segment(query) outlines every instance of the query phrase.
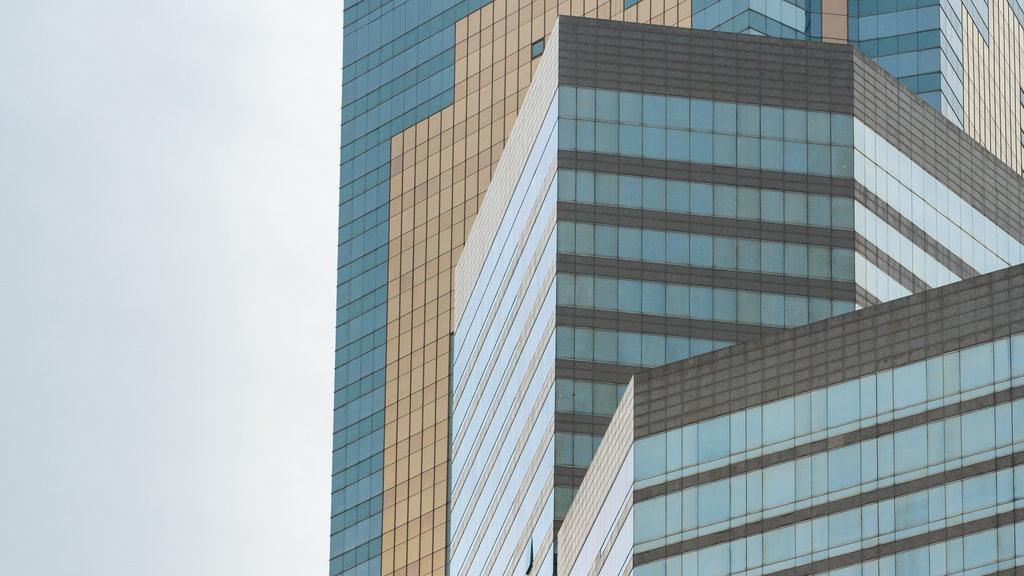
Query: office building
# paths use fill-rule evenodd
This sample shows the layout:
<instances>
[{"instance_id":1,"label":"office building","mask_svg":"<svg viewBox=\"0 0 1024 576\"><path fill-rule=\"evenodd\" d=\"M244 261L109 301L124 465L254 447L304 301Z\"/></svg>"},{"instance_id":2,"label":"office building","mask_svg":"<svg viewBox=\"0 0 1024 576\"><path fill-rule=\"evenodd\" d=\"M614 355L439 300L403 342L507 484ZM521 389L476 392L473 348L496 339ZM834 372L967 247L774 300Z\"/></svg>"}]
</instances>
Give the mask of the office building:
<instances>
[{"instance_id":1,"label":"office building","mask_svg":"<svg viewBox=\"0 0 1024 576\"><path fill-rule=\"evenodd\" d=\"M563 17L552 36L455 273L451 442L450 570L454 574L518 574L534 562L544 574L555 568L554 538L631 375L636 372L1024 262L1024 202L1021 178L857 50L847 46Z\"/></svg>"},{"instance_id":2,"label":"office building","mask_svg":"<svg viewBox=\"0 0 1024 576\"><path fill-rule=\"evenodd\" d=\"M658 576L749 574L828 574L833 576L955 574L1019 574L1024 566L1024 311L1024 266L1016 266L640 373L634 377L562 527L559 539L558 575L623 574Z\"/></svg>"},{"instance_id":3,"label":"office building","mask_svg":"<svg viewBox=\"0 0 1024 576\"><path fill-rule=\"evenodd\" d=\"M1024 45L1015 2L967 7L952 4L859 6L856 12L826 3L704 4L666 0L611 0L535 1L437 0L399 3L365 0L346 4L341 169L333 484L331 534L331 574L444 573L447 522L449 423L453 271L536 70L550 42L550 33L559 14L687 27L692 26L853 44L862 48L1013 169L1020 171L1020 47ZM840 20L848 22L845 39Z\"/></svg>"}]
</instances>

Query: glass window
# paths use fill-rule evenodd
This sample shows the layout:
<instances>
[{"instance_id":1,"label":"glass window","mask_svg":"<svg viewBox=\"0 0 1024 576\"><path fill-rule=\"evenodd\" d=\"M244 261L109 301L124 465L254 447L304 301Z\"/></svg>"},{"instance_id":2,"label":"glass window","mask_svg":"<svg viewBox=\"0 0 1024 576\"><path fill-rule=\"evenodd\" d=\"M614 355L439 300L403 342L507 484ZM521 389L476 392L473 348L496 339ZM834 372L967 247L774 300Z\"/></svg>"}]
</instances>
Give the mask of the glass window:
<instances>
[{"instance_id":1,"label":"glass window","mask_svg":"<svg viewBox=\"0 0 1024 576\"><path fill-rule=\"evenodd\" d=\"M737 250L738 254L737 261L737 269L745 271L761 271L760 259L761 247L759 242L755 240L745 239L737 239Z\"/></svg>"},{"instance_id":2,"label":"glass window","mask_svg":"<svg viewBox=\"0 0 1024 576\"><path fill-rule=\"evenodd\" d=\"M713 162L713 134L702 132L690 132L690 157L692 162L709 164Z\"/></svg>"},{"instance_id":3,"label":"glass window","mask_svg":"<svg viewBox=\"0 0 1024 576\"><path fill-rule=\"evenodd\" d=\"M595 118L595 90L588 88L577 88L577 116L582 119L586 119L591 120Z\"/></svg>"},{"instance_id":4,"label":"glass window","mask_svg":"<svg viewBox=\"0 0 1024 576\"><path fill-rule=\"evenodd\" d=\"M615 227L602 225L597 225L595 228L595 254L598 256L615 258L618 254L617 249L617 233Z\"/></svg>"},{"instance_id":5,"label":"glass window","mask_svg":"<svg viewBox=\"0 0 1024 576\"><path fill-rule=\"evenodd\" d=\"M894 408L898 409L921 403L926 400L927 392L926 363L920 362L898 368L893 371Z\"/></svg>"},{"instance_id":6,"label":"glass window","mask_svg":"<svg viewBox=\"0 0 1024 576\"><path fill-rule=\"evenodd\" d=\"M594 388L594 411L596 414L607 415L613 414L616 409L619 399L616 384L595 383Z\"/></svg>"},{"instance_id":7,"label":"glass window","mask_svg":"<svg viewBox=\"0 0 1024 576\"><path fill-rule=\"evenodd\" d=\"M659 283L649 282L642 282L642 312L645 314L653 314L664 315L666 311L665 304L665 285Z\"/></svg>"},{"instance_id":8,"label":"glass window","mask_svg":"<svg viewBox=\"0 0 1024 576\"><path fill-rule=\"evenodd\" d=\"M616 279L599 277L595 279L594 297L595 307L605 309L617 309L617 298L618 288Z\"/></svg>"},{"instance_id":9,"label":"glass window","mask_svg":"<svg viewBox=\"0 0 1024 576\"><path fill-rule=\"evenodd\" d=\"M860 470L861 462L860 446L854 445L828 452L828 490L835 491L862 483Z\"/></svg>"},{"instance_id":10,"label":"glass window","mask_svg":"<svg viewBox=\"0 0 1024 576\"><path fill-rule=\"evenodd\" d=\"M763 508L767 510L793 501L795 497L795 464L792 460L773 466L768 467L763 470Z\"/></svg>"},{"instance_id":11,"label":"glass window","mask_svg":"<svg viewBox=\"0 0 1024 576\"><path fill-rule=\"evenodd\" d=\"M617 338L615 332L605 331L595 331L594 340L594 350L595 358L602 361L610 361L616 357L617 352L616 348L617 342Z\"/></svg>"},{"instance_id":12,"label":"glass window","mask_svg":"<svg viewBox=\"0 0 1024 576\"><path fill-rule=\"evenodd\" d=\"M807 116L807 136L809 141L815 143L828 144L831 142L830 137L830 129L831 121L830 114L822 112L812 111L808 111Z\"/></svg>"},{"instance_id":13,"label":"glass window","mask_svg":"<svg viewBox=\"0 0 1024 576\"><path fill-rule=\"evenodd\" d=\"M689 128L690 124L689 120L690 116L690 104L688 99L682 98L668 97L666 105L667 124L670 128L685 129Z\"/></svg>"},{"instance_id":14,"label":"glass window","mask_svg":"<svg viewBox=\"0 0 1024 576\"><path fill-rule=\"evenodd\" d=\"M643 156L656 159L666 159L665 129L661 128L645 126L643 129Z\"/></svg>"},{"instance_id":15,"label":"glass window","mask_svg":"<svg viewBox=\"0 0 1024 576\"><path fill-rule=\"evenodd\" d=\"M786 223L795 224L807 224L807 197L805 194L792 192L784 192L784 219Z\"/></svg>"},{"instance_id":16,"label":"glass window","mask_svg":"<svg viewBox=\"0 0 1024 576\"><path fill-rule=\"evenodd\" d=\"M618 238L619 242L618 251L620 258L633 259L640 259L641 249L641 237L640 230L628 228L620 228L618 231Z\"/></svg>"},{"instance_id":17,"label":"glass window","mask_svg":"<svg viewBox=\"0 0 1024 576\"><path fill-rule=\"evenodd\" d=\"M702 100L691 100L691 111L690 116L692 129L709 132L713 131L713 102Z\"/></svg>"},{"instance_id":18,"label":"glass window","mask_svg":"<svg viewBox=\"0 0 1024 576\"><path fill-rule=\"evenodd\" d=\"M573 381L560 379L556 381L556 411L565 412L573 412Z\"/></svg>"},{"instance_id":19,"label":"glass window","mask_svg":"<svg viewBox=\"0 0 1024 576\"><path fill-rule=\"evenodd\" d=\"M702 422L698 426L699 460L705 462L729 455L730 438L729 416L725 416Z\"/></svg>"},{"instance_id":20,"label":"glass window","mask_svg":"<svg viewBox=\"0 0 1024 576\"><path fill-rule=\"evenodd\" d=\"M620 176L618 180L619 190L619 205L631 208L642 208L643 197L642 190L642 179L634 176Z\"/></svg>"},{"instance_id":21,"label":"glass window","mask_svg":"<svg viewBox=\"0 0 1024 576\"><path fill-rule=\"evenodd\" d=\"M713 263L712 254L713 247L711 237L702 235L690 235L690 263L696 266L711 267Z\"/></svg>"},{"instance_id":22,"label":"glass window","mask_svg":"<svg viewBox=\"0 0 1024 576\"><path fill-rule=\"evenodd\" d=\"M574 384L574 401L575 411L582 413L589 414L593 412L593 392L591 383L584 381L576 381Z\"/></svg>"},{"instance_id":23,"label":"glass window","mask_svg":"<svg viewBox=\"0 0 1024 576\"><path fill-rule=\"evenodd\" d=\"M831 118L831 143L835 145L848 146L853 146L853 119L850 115L833 114Z\"/></svg>"},{"instance_id":24,"label":"glass window","mask_svg":"<svg viewBox=\"0 0 1024 576\"><path fill-rule=\"evenodd\" d=\"M618 309L627 312L640 312L641 308L641 282L634 280L620 279L618 282Z\"/></svg>"},{"instance_id":25,"label":"glass window","mask_svg":"<svg viewBox=\"0 0 1024 576\"><path fill-rule=\"evenodd\" d=\"M635 444L634 461L635 478L640 479L663 473L666 469L666 435L660 434L637 440Z\"/></svg>"},{"instance_id":26,"label":"glass window","mask_svg":"<svg viewBox=\"0 0 1024 576\"><path fill-rule=\"evenodd\" d=\"M766 170L782 171L784 167L783 142L778 140L761 140L761 169Z\"/></svg>"},{"instance_id":27,"label":"glass window","mask_svg":"<svg viewBox=\"0 0 1024 576\"><path fill-rule=\"evenodd\" d=\"M737 104L737 132L742 135L758 137L760 134L760 107L754 105L742 104Z\"/></svg>"},{"instance_id":28,"label":"glass window","mask_svg":"<svg viewBox=\"0 0 1024 576\"><path fill-rule=\"evenodd\" d=\"M807 172L807 144L802 142L796 142L788 140L784 142L784 149L785 157L784 161L785 171L790 172L798 172L800 173Z\"/></svg>"},{"instance_id":29,"label":"glass window","mask_svg":"<svg viewBox=\"0 0 1024 576\"><path fill-rule=\"evenodd\" d=\"M559 111L559 116L564 117L575 117L576 113L576 88L566 86L562 86L558 88L559 97L558 101Z\"/></svg>"},{"instance_id":30,"label":"glass window","mask_svg":"<svg viewBox=\"0 0 1024 576\"><path fill-rule=\"evenodd\" d=\"M633 365L640 365L641 361L640 354L640 349L641 343L639 334L619 332L618 335L618 362L622 364Z\"/></svg>"},{"instance_id":31,"label":"glass window","mask_svg":"<svg viewBox=\"0 0 1024 576\"><path fill-rule=\"evenodd\" d=\"M544 50L544 39L542 38L532 43L531 48L531 58L536 58L542 55Z\"/></svg>"},{"instance_id":32,"label":"glass window","mask_svg":"<svg viewBox=\"0 0 1024 576\"><path fill-rule=\"evenodd\" d=\"M685 234L673 232L666 233L666 261L670 263L679 264L689 264L689 236Z\"/></svg>"},{"instance_id":33,"label":"glass window","mask_svg":"<svg viewBox=\"0 0 1024 576\"><path fill-rule=\"evenodd\" d=\"M699 486L699 503L698 522L703 527L729 518L730 504L729 480L727 479Z\"/></svg>"},{"instance_id":34,"label":"glass window","mask_svg":"<svg viewBox=\"0 0 1024 576\"><path fill-rule=\"evenodd\" d=\"M737 242L735 238L723 237L714 237L713 259L714 267L724 269L735 269L737 262Z\"/></svg>"},{"instance_id":35,"label":"glass window","mask_svg":"<svg viewBox=\"0 0 1024 576\"><path fill-rule=\"evenodd\" d=\"M594 202L594 174L590 172L577 172L576 175L576 191L575 195L578 202L589 203Z\"/></svg>"},{"instance_id":36,"label":"glass window","mask_svg":"<svg viewBox=\"0 0 1024 576\"><path fill-rule=\"evenodd\" d=\"M785 244L785 274L792 276L807 276L807 246L800 244Z\"/></svg>"},{"instance_id":37,"label":"glass window","mask_svg":"<svg viewBox=\"0 0 1024 576\"><path fill-rule=\"evenodd\" d=\"M760 159L761 155L760 144L760 140L756 138L741 136L737 138L736 165L743 168L751 168L755 169L761 167Z\"/></svg>"},{"instance_id":38,"label":"glass window","mask_svg":"<svg viewBox=\"0 0 1024 576\"><path fill-rule=\"evenodd\" d=\"M643 259L652 262L665 262L665 232L658 230L643 230Z\"/></svg>"},{"instance_id":39,"label":"glass window","mask_svg":"<svg viewBox=\"0 0 1024 576\"><path fill-rule=\"evenodd\" d=\"M625 92L619 92L619 121L623 123L638 124L642 123L642 97L640 94Z\"/></svg>"},{"instance_id":40,"label":"glass window","mask_svg":"<svg viewBox=\"0 0 1024 576\"><path fill-rule=\"evenodd\" d=\"M666 202L666 185L664 180L652 178L643 178L643 208L653 210L665 210Z\"/></svg>"},{"instance_id":41,"label":"glass window","mask_svg":"<svg viewBox=\"0 0 1024 576\"><path fill-rule=\"evenodd\" d=\"M787 141L807 141L807 113L805 110L793 109L786 109L784 112L784 136Z\"/></svg>"},{"instance_id":42,"label":"glass window","mask_svg":"<svg viewBox=\"0 0 1024 576\"><path fill-rule=\"evenodd\" d=\"M690 186L690 192L689 196L690 202L690 211L694 214L711 216L714 212L714 190L711 184L703 183L692 183Z\"/></svg>"},{"instance_id":43,"label":"glass window","mask_svg":"<svg viewBox=\"0 0 1024 576\"><path fill-rule=\"evenodd\" d=\"M961 390L968 390L992 382L994 375L992 351L991 343L962 350L960 354Z\"/></svg>"},{"instance_id":44,"label":"glass window","mask_svg":"<svg viewBox=\"0 0 1024 576\"><path fill-rule=\"evenodd\" d=\"M662 96L647 94L643 94L643 124L650 126L657 126L662 127L666 125L666 98Z\"/></svg>"},{"instance_id":45,"label":"glass window","mask_svg":"<svg viewBox=\"0 0 1024 576\"><path fill-rule=\"evenodd\" d=\"M685 213L690 211L689 192L689 187L687 182L669 181L666 188L666 206L669 211L676 212Z\"/></svg>"},{"instance_id":46,"label":"glass window","mask_svg":"<svg viewBox=\"0 0 1024 576\"><path fill-rule=\"evenodd\" d=\"M572 434L560 432L555 433L554 443L555 453L555 461L556 465L561 465L572 466L572 456L573 452L572 445Z\"/></svg>"},{"instance_id":47,"label":"glass window","mask_svg":"<svg viewBox=\"0 0 1024 576\"><path fill-rule=\"evenodd\" d=\"M689 304L690 318L711 320L713 317L713 289L706 287L691 286L689 290L690 299Z\"/></svg>"},{"instance_id":48,"label":"glass window","mask_svg":"<svg viewBox=\"0 0 1024 576\"><path fill-rule=\"evenodd\" d=\"M671 285L666 286L666 313L671 316L682 317L689 317L689 290L687 286Z\"/></svg>"},{"instance_id":49,"label":"glass window","mask_svg":"<svg viewBox=\"0 0 1024 576\"><path fill-rule=\"evenodd\" d=\"M590 307L594 305L594 279L590 276L578 276L575 280L574 302L576 306L585 307Z\"/></svg>"},{"instance_id":50,"label":"glass window","mask_svg":"<svg viewBox=\"0 0 1024 576\"><path fill-rule=\"evenodd\" d=\"M713 137L714 145L714 163L719 165L728 166L735 166L737 157L736 138L734 135L715 134Z\"/></svg>"},{"instance_id":51,"label":"glass window","mask_svg":"<svg viewBox=\"0 0 1024 576\"><path fill-rule=\"evenodd\" d=\"M783 116L782 109L773 107L761 107L761 133L762 137L771 138L777 138L781 139L784 135L783 130Z\"/></svg>"},{"instance_id":52,"label":"glass window","mask_svg":"<svg viewBox=\"0 0 1024 576\"><path fill-rule=\"evenodd\" d=\"M618 204L618 189L619 185L617 176L609 174L598 173L595 177L595 198L597 203L602 204L613 205Z\"/></svg>"},{"instance_id":53,"label":"glass window","mask_svg":"<svg viewBox=\"0 0 1024 576\"><path fill-rule=\"evenodd\" d=\"M619 142L619 128L618 124L602 122L596 122L595 148L596 152L606 154L617 154Z\"/></svg>"},{"instance_id":54,"label":"glass window","mask_svg":"<svg viewBox=\"0 0 1024 576\"><path fill-rule=\"evenodd\" d=\"M714 102L714 132L721 134L736 134L737 130L737 108L735 103L727 102Z\"/></svg>"},{"instance_id":55,"label":"glass window","mask_svg":"<svg viewBox=\"0 0 1024 576\"><path fill-rule=\"evenodd\" d=\"M622 124L619 127L619 150L620 154L630 156L642 156L642 127Z\"/></svg>"},{"instance_id":56,"label":"glass window","mask_svg":"<svg viewBox=\"0 0 1024 576\"><path fill-rule=\"evenodd\" d=\"M599 90L596 93L596 119L612 122L618 122L619 96L617 91Z\"/></svg>"},{"instance_id":57,"label":"glass window","mask_svg":"<svg viewBox=\"0 0 1024 576\"><path fill-rule=\"evenodd\" d=\"M680 161L684 162L690 160L689 145L689 134L684 131L672 129L666 130L666 159L674 161Z\"/></svg>"}]
</instances>

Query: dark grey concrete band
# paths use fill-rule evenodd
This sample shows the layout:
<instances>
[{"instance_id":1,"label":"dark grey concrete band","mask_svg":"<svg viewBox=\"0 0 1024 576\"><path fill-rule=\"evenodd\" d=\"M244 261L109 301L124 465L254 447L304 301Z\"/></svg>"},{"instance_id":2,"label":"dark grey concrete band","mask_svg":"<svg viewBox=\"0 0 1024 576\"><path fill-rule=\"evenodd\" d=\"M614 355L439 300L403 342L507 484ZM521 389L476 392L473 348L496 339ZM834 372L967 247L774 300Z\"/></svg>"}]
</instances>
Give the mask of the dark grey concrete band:
<instances>
[{"instance_id":1,"label":"dark grey concrete band","mask_svg":"<svg viewBox=\"0 0 1024 576\"><path fill-rule=\"evenodd\" d=\"M854 230L841 230L831 228L719 217L610 206L558 202L558 221L570 221L603 225L739 238L854 249Z\"/></svg>"},{"instance_id":2,"label":"dark grey concrete band","mask_svg":"<svg viewBox=\"0 0 1024 576\"><path fill-rule=\"evenodd\" d=\"M599 173L605 173L742 187L759 188L843 197L853 197L853 179L832 177L798 173L744 168L607 154L565 150L558 150L558 165L560 169L578 170Z\"/></svg>"},{"instance_id":3,"label":"dark grey concrete band","mask_svg":"<svg viewBox=\"0 0 1024 576\"><path fill-rule=\"evenodd\" d=\"M564 273L663 282L674 284L823 298L853 302L856 295L856 285L851 282L709 268L566 254L558 254L556 266L559 273Z\"/></svg>"}]
</instances>

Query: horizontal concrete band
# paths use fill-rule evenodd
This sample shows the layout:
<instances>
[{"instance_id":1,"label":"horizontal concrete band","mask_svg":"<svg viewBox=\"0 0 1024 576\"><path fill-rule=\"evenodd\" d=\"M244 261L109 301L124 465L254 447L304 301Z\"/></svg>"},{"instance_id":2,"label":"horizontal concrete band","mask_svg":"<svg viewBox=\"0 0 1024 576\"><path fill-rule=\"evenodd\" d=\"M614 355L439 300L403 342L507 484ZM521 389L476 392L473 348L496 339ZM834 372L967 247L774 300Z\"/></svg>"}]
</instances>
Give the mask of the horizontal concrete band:
<instances>
[{"instance_id":1,"label":"horizontal concrete band","mask_svg":"<svg viewBox=\"0 0 1024 576\"><path fill-rule=\"evenodd\" d=\"M1019 333L1024 323L1024 268L1023 264L861 310L855 314L846 314L671 364L636 372L634 436L640 438L846 381Z\"/></svg>"},{"instance_id":2,"label":"horizontal concrete band","mask_svg":"<svg viewBox=\"0 0 1024 576\"><path fill-rule=\"evenodd\" d=\"M853 179L799 173L735 167L598 153L564 150L558 150L558 169L564 169L681 181L706 183L742 187L759 188L843 197L854 197Z\"/></svg>"},{"instance_id":3,"label":"horizontal concrete band","mask_svg":"<svg viewBox=\"0 0 1024 576\"><path fill-rule=\"evenodd\" d=\"M604 225L740 238L853 249L854 245L854 231L822 227L700 215L611 206L558 202L558 220Z\"/></svg>"},{"instance_id":4,"label":"horizontal concrete band","mask_svg":"<svg viewBox=\"0 0 1024 576\"><path fill-rule=\"evenodd\" d=\"M770 327L758 324L748 324L663 316L559 306L556 310L556 322L559 327L575 327L679 337L732 342L751 340L780 331L783 327Z\"/></svg>"},{"instance_id":5,"label":"horizontal concrete band","mask_svg":"<svg viewBox=\"0 0 1024 576\"><path fill-rule=\"evenodd\" d=\"M606 416L591 414L586 414L563 412L555 412L554 428L555 432L562 432L577 433L593 435L603 435L611 420L611 416Z\"/></svg>"},{"instance_id":6,"label":"horizontal concrete band","mask_svg":"<svg viewBox=\"0 0 1024 576\"><path fill-rule=\"evenodd\" d=\"M815 110L851 113L853 108L854 50L847 45L814 43L695 30L682 33L663 27L562 17L560 27L559 84L766 105L799 107Z\"/></svg>"},{"instance_id":7,"label":"horizontal concrete band","mask_svg":"<svg viewBox=\"0 0 1024 576\"><path fill-rule=\"evenodd\" d=\"M565 273L662 282L685 285L824 298L839 300L854 301L856 294L856 285L851 282L712 268L636 261L590 256L558 254L556 266L559 273Z\"/></svg>"},{"instance_id":8,"label":"horizontal concrete band","mask_svg":"<svg viewBox=\"0 0 1024 576\"><path fill-rule=\"evenodd\" d=\"M888 422L874 425L773 453L724 466L637 490L634 495L635 501L640 502L691 487L732 477L785 462L872 439L954 416L1009 402L1024 397L1024 385L958 403L941 407Z\"/></svg>"},{"instance_id":9,"label":"horizontal concrete band","mask_svg":"<svg viewBox=\"0 0 1024 576\"><path fill-rule=\"evenodd\" d=\"M862 507L881 501L940 486L949 483L1012 467L1024 462L1024 453L1014 453L966 467L959 468L892 486L805 508L789 513L742 525L726 530L671 544L655 549L634 554L635 564L646 563L739 539L824 516Z\"/></svg>"}]
</instances>

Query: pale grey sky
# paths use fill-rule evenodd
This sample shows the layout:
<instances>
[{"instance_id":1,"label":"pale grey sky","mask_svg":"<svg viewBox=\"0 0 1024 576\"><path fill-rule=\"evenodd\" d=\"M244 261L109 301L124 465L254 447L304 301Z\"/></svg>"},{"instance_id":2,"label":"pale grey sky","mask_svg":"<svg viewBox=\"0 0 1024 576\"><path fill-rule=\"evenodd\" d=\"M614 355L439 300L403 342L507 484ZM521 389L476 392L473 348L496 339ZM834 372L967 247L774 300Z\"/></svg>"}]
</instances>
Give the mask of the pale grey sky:
<instances>
[{"instance_id":1,"label":"pale grey sky","mask_svg":"<svg viewBox=\"0 0 1024 576\"><path fill-rule=\"evenodd\" d=\"M326 574L328 553L334 300L341 64L341 0L5 0L0 3L0 575L229 575Z\"/></svg>"}]
</instances>

